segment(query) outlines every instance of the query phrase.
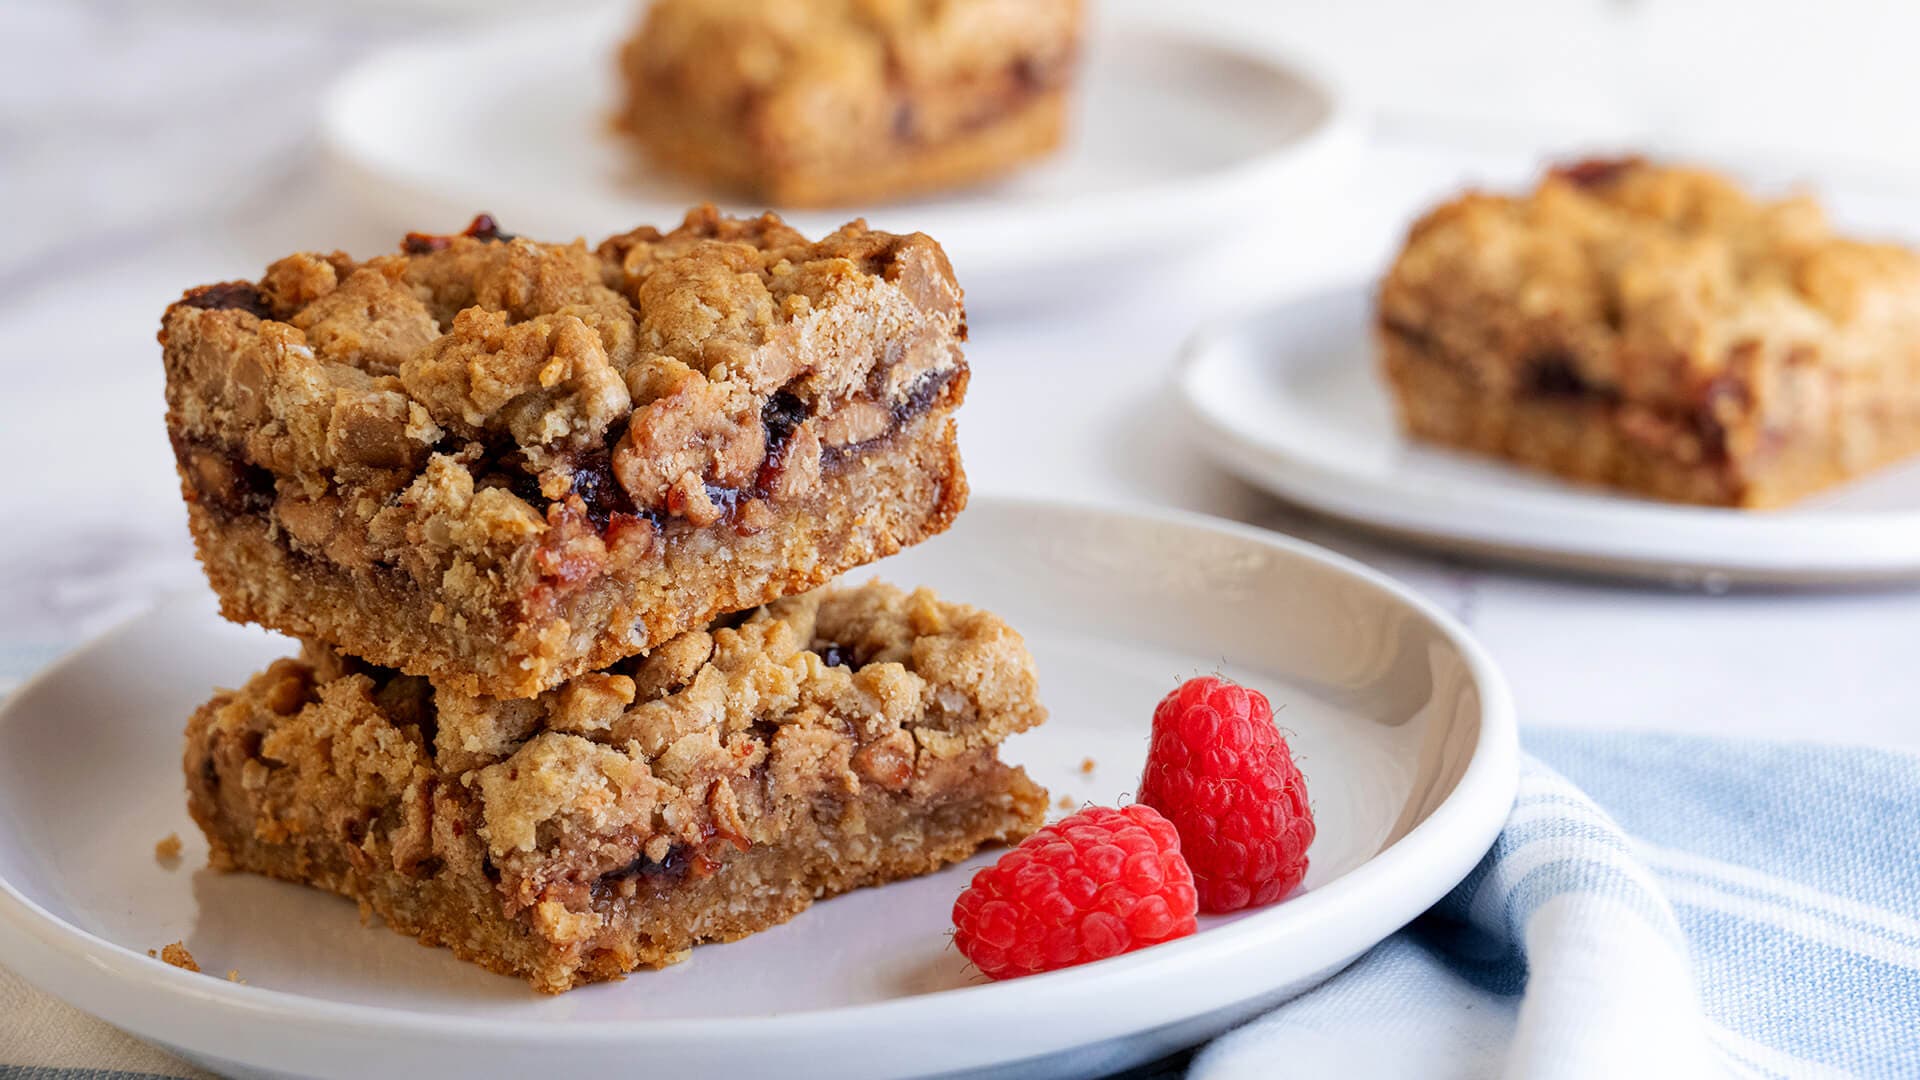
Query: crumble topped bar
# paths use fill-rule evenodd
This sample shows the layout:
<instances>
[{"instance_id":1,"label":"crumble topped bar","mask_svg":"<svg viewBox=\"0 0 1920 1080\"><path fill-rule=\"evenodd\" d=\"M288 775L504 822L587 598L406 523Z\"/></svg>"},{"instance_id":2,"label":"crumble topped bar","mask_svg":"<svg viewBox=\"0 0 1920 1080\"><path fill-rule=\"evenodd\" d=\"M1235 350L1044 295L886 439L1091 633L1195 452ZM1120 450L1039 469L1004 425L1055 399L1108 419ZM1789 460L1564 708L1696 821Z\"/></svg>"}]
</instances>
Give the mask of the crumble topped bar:
<instances>
[{"instance_id":1,"label":"crumble topped bar","mask_svg":"<svg viewBox=\"0 0 1920 1080\"><path fill-rule=\"evenodd\" d=\"M1810 197L1762 202L1714 173L1626 159L1589 161L1554 171L1524 198L1471 193L1431 211L1417 223L1380 289L1380 345L1403 423L1415 436L1513 459L1567 477L1673 500L1748 507L1779 505L1920 449L1920 258L1904 247L1838 238Z\"/></svg>"},{"instance_id":2,"label":"crumble topped bar","mask_svg":"<svg viewBox=\"0 0 1920 1080\"><path fill-rule=\"evenodd\" d=\"M475 693L521 697L650 647L719 615L802 590L945 529L967 495L949 418L967 386L962 295L940 246L927 236L877 233L858 221L815 243L770 216L733 220L705 207L668 234L644 227L590 248L510 237L483 215L460 237L409 235L402 253L358 263L344 254L296 254L271 265L262 279L192 289L163 318L169 425L200 554L229 617L328 641L352 653Z\"/></svg>"},{"instance_id":3,"label":"crumble topped bar","mask_svg":"<svg viewBox=\"0 0 1920 1080\"><path fill-rule=\"evenodd\" d=\"M1053 150L1064 133L1066 94L1075 70L1083 18L1081 0L793 0L779 5L750 0L658 0L620 56L627 93L620 120L662 164L786 205L829 205L871 200L984 179Z\"/></svg>"},{"instance_id":4,"label":"crumble topped bar","mask_svg":"<svg viewBox=\"0 0 1920 1080\"><path fill-rule=\"evenodd\" d=\"M1042 824L1048 794L994 752L1002 738L1043 721L1031 659L1019 635L992 614L879 583L807 593L675 638L655 651L525 700L463 696L309 642L301 660L280 660L236 692L220 692L191 719L185 761L191 813L210 841L212 864L312 884L358 900L397 930L550 992L680 960L696 943L734 940L792 917L821 896L931 872L989 843L1019 840Z\"/></svg>"}]
</instances>

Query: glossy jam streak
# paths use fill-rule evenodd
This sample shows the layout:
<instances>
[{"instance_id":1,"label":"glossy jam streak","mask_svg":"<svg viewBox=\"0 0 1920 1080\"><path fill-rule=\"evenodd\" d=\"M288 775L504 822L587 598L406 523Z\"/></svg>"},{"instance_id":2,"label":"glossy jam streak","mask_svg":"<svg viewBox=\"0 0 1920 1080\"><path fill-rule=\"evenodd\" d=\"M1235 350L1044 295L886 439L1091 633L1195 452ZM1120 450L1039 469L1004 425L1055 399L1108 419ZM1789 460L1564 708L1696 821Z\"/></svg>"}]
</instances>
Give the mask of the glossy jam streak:
<instances>
[{"instance_id":1,"label":"glossy jam streak","mask_svg":"<svg viewBox=\"0 0 1920 1080\"><path fill-rule=\"evenodd\" d=\"M447 249L454 238L449 235L442 235L411 232L402 240L402 252L411 255L424 255ZM496 220L489 213L479 213L461 235L487 242L513 240L515 236L500 229Z\"/></svg>"},{"instance_id":2,"label":"glossy jam streak","mask_svg":"<svg viewBox=\"0 0 1920 1080\"><path fill-rule=\"evenodd\" d=\"M803 401L789 391L782 389L771 396L763 407L761 417L766 433L766 449L769 457L773 456L785 447L796 429L811 415L811 411Z\"/></svg>"},{"instance_id":3,"label":"glossy jam streak","mask_svg":"<svg viewBox=\"0 0 1920 1080\"><path fill-rule=\"evenodd\" d=\"M631 499L612 474L610 453L604 447L584 455L572 464L572 493L582 500L589 518L603 532L615 515L638 516L638 511Z\"/></svg>"},{"instance_id":4,"label":"glossy jam streak","mask_svg":"<svg viewBox=\"0 0 1920 1080\"><path fill-rule=\"evenodd\" d=\"M579 454L568 463L571 496L578 497L589 520L603 534L615 520L649 518L658 523L658 515L640 511L612 474L610 447L619 441L621 430L610 433L605 445ZM487 454L486 463L473 468L477 476L497 476L515 494L544 513L554 503L541 490L539 477L532 470L516 447Z\"/></svg>"},{"instance_id":5,"label":"glossy jam streak","mask_svg":"<svg viewBox=\"0 0 1920 1080\"><path fill-rule=\"evenodd\" d=\"M770 396L762 408L761 418L765 432L765 459L753 483L743 488L708 484L705 495L720 509L722 521L732 521L741 506L751 500L766 498L778 478L788 446L797 430L814 414L807 402L784 388ZM570 494L580 499L590 520L603 535L616 521L646 519L662 529L673 519L662 511L638 508L611 472L611 450L624 436L623 426L609 431L604 446L580 454L570 463L572 486ZM499 473L511 489L532 506L546 508L551 502L540 492L537 478L528 472L516 449L506 451L486 467L476 467L475 474ZM926 374L890 412L895 429L931 409L955 374L953 369ZM821 464L830 467L864 451L867 444L824 449Z\"/></svg>"},{"instance_id":6,"label":"glossy jam streak","mask_svg":"<svg viewBox=\"0 0 1920 1080\"><path fill-rule=\"evenodd\" d=\"M503 231L496 220L491 214L482 212L473 218L463 235L484 241L496 241L503 242L513 240L516 235Z\"/></svg>"},{"instance_id":7,"label":"glossy jam streak","mask_svg":"<svg viewBox=\"0 0 1920 1080\"><path fill-rule=\"evenodd\" d=\"M1644 159L1632 156L1615 158L1591 158L1555 168L1552 174L1578 187L1589 189L1602 188L1612 183L1628 172L1644 164Z\"/></svg>"},{"instance_id":8,"label":"glossy jam streak","mask_svg":"<svg viewBox=\"0 0 1920 1080\"><path fill-rule=\"evenodd\" d=\"M904 398L892 406L891 413L895 425L903 424L926 412L939 397L954 375L953 368L930 373L919 379Z\"/></svg>"},{"instance_id":9,"label":"glossy jam streak","mask_svg":"<svg viewBox=\"0 0 1920 1080\"><path fill-rule=\"evenodd\" d=\"M191 484L198 502L209 510L229 516L266 514L271 508L276 494L275 477L267 469L254 465L227 449L210 443L199 443L176 436L171 438L176 460ZM219 462L219 468L203 469L201 464Z\"/></svg>"},{"instance_id":10,"label":"glossy jam streak","mask_svg":"<svg viewBox=\"0 0 1920 1080\"><path fill-rule=\"evenodd\" d=\"M271 312L262 294L254 284L247 282L228 282L191 289L180 302L184 306L207 310L245 310L261 318L271 318Z\"/></svg>"},{"instance_id":11,"label":"glossy jam streak","mask_svg":"<svg viewBox=\"0 0 1920 1080\"><path fill-rule=\"evenodd\" d=\"M704 488L708 498L720 512L722 520L731 520L742 502L749 498L758 496L759 492L708 484Z\"/></svg>"},{"instance_id":12,"label":"glossy jam streak","mask_svg":"<svg viewBox=\"0 0 1920 1080\"><path fill-rule=\"evenodd\" d=\"M663 885L671 885L684 879L688 874L691 864L688 851L682 844L669 849L664 858L656 862L642 855L622 867L608 872L593 881L591 890L597 900L609 892L617 892L622 883L629 880L654 882Z\"/></svg>"},{"instance_id":13,"label":"glossy jam streak","mask_svg":"<svg viewBox=\"0 0 1920 1080\"><path fill-rule=\"evenodd\" d=\"M900 428L931 409L956 374L956 368L926 374L917 382L903 399L893 405L891 409L892 429L876 438L863 443L825 448L822 455L822 468L831 469L866 452L867 448L889 437Z\"/></svg>"},{"instance_id":14,"label":"glossy jam streak","mask_svg":"<svg viewBox=\"0 0 1920 1080\"><path fill-rule=\"evenodd\" d=\"M1582 376L1570 355L1559 352L1539 354L1530 360L1525 370L1522 392L1530 396L1573 399L1595 397L1597 391Z\"/></svg>"}]
</instances>

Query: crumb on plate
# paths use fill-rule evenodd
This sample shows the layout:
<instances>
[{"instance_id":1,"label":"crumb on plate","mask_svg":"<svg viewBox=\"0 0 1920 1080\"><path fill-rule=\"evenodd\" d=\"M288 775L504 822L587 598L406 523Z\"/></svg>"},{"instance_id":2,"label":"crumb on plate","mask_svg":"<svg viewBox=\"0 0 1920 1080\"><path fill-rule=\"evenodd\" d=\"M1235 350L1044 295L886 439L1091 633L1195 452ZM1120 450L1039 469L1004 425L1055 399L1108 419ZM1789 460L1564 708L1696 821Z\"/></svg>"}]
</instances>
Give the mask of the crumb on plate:
<instances>
[{"instance_id":1,"label":"crumb on plate","mask_svg":"<svg viewBox=\"0 0 1920 1080\"><path fill-rule=\"evenodd\" d=\"M178 941L165 946L157 952L149 948L148 953L149 957L156 957L165 963L178 968L198 973L202 970L182 941Z\"/></svg>"},{"instance_id":2,"label":"crumb on plate","mask_svg":"<svg viewBox=\"0 0 1920 1080\"><path fill-rule=\"evenodd\" d=\"M1079 770L1082 774L1091 775L1097 767L1094 759L1088 757L1083 759L1079 766Z\"/></svg>"},{"instance_id":3,"label":"crumb on plate","mask_svg":"<svg viewBox=\"0 0 1920 1080\"><path fill-rule=\"evenodd\" d=\"M176 832L169 834L155 844L154 853L156 860L164 864L170 864L176 862L181 856L183 845L180 835Z\"/></svg>"}]
</instances>

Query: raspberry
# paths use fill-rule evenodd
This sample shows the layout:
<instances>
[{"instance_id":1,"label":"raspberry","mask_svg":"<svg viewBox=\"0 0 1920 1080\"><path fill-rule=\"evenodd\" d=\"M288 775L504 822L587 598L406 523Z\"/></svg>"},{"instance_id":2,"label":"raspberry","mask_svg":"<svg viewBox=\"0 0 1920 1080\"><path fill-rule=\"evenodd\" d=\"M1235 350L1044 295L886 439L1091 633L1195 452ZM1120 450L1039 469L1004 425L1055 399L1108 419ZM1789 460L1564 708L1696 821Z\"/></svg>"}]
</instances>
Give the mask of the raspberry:
<instances>
[{"instance_id":1,"label":"raspberry","mask_svg":"<svg viewBox=\"0 0 1920 1080\"><path fill-rule=\"evenodd\" d=\"M1267 698L1219 676L1191 679L1166 696L1154 710L1149 754L1137 801L1161 811L1177 828L1198 891L1200 911L1216 913L1272 903L1286 895L1304 877L1315 829L1304 780L1272 718Z\"/></svg>"},{"instance_id":2,"label":"raspberry","mask_svg":"<svg viewBox=\"0 0 1920 1080\"><path fill-rule=\"evenodd\" d=\"M953 907L954 943L985 975L998 979L1054 970L1109 957L1194 933L1197 898L1190 871L1181 856L1179 834L1165 818L1149 807L1135 805L1120 809L1097 807L1083 810L1038 831L976 875Z\"/></svg>"}]
</instances>

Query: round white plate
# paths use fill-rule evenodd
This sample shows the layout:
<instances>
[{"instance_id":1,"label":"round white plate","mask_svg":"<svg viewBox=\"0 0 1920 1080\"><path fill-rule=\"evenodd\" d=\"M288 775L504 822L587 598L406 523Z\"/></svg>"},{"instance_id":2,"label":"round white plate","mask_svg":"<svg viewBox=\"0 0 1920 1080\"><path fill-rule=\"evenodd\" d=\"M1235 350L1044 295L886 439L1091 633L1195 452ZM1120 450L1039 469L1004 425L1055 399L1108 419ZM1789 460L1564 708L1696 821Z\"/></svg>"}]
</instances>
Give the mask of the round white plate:
<instances>
[{"instance_id":1,"label":"round white plate","mask_svg":"<svg viewBox=\"0 0 1920 1080\"><path fill-rule=\"evenodd\" d=\"M991 184L902 203L788 213L790 222L815 237L861 215L878 229L928 232L944 245L974 305L1071 290L1078 269L1119 256L1199 247L1201 230L1238 228L1330 186L1329 171L1353 145L1354 130L1332 91L1299 68L1237 45L1136 21L1096 21L1090 36L1068 145L1052 158ZM636 19L618 8L586 17L507 27L449 43L413 45L373 57L332 89L322 119L326 142L371 208L398 228L456 232L477 210L492 212L509 231L547 238L588 237L590 242L644 224L674 226L689 206L723 195L652 169L638 149L610 129L618 94L613 55ZM765 209L720 197L721 204L744 213Z\"/></svg>"},{"instance_id":2,"label":"round white plate","mask_svg":"<svg viewBox=\"0 0 1920 1080\"><path fill-rule=\"evenodd\" d=\"M1204 519L979 498L950 532L872 570L995 610L1024 632L1039 665L1050 722L1004 747L1060 798L1113 804L1137 786L1153 704L1181 678L1218 669L1270 694L1308 781L1319 828L1303 892L1266 910L1202 919L1198 935L1094 965L998 984L974 977L946 939L952 900L989 853L937 875L824 901L786 925L733 944L700 947L685 964L550 998L358 919L354 904L292 884L204 870L205 845L185 814L179 766L183 720L216 684L232 686L290 647L267 633L222 623L199 597L159 609L84 649L19 691L0 712L0 963L81 1008L225 1074L411 1078L426 1075L769 1075L846 1078L920 1075L1013 1066L1025 1077L1096 1075L1185 1047L1322 980L1445 894L1487 850L1513 801L1518 746L1508 690L1485 654L1443 613L1382 576L1297 540ZM212 977L171 969L144 954L181 938ZM173 830L188 841L180 868L158 866L152 845Z\"/></svg>"},{"instance_id":3,"label":"round white plate","mask_svg":"<svg viewBox=\"0 0 1920 1080\"><path fill-rule=\"evenodd\" d=\"M1372 352L1370 290L1357 285L1293 299L1203 330L1186 345L1178 373L1179 392L1205 447L1229 470L1293 502L1338 518L1442 548L1549 566L1718 587L1741 582L1794 585L1851 584L1920 580L1920 462L1897 466L1784 510L1756 512L1668 504L1571 485L1503 463L1411 442L1400 435Z\"/></svg>"}]
</instances>

